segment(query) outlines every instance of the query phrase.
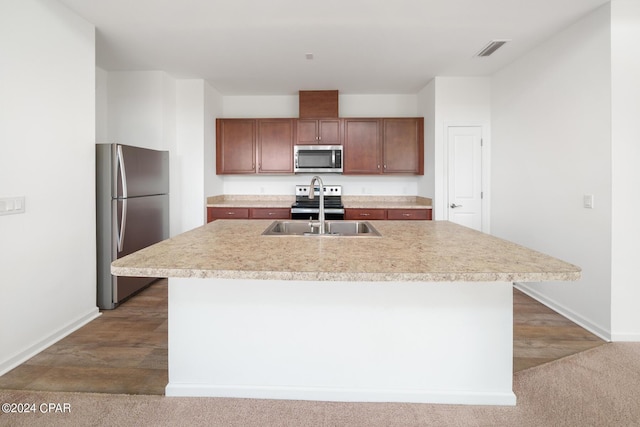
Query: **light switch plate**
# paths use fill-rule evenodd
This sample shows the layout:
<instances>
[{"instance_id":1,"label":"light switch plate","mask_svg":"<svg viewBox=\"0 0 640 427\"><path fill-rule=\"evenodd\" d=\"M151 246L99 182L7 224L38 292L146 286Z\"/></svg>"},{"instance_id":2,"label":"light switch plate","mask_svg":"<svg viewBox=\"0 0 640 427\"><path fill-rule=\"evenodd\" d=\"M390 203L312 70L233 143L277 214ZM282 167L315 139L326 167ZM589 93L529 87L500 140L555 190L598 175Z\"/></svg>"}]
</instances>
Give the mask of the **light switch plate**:
<instances>
[{"instance_id":1,"label":"light switch plate","mask_svg":"<svg viewBox=\"0 0 640 427\"><path fill-rule=\"evenodd\" d=\"M585 194L583 197L583 204L584 208L591 209L593 209L594 205L594 196L589 194Z\"/></svg>"},{"instance_id":2,"label":"light switch plate","mask_svg":"<svg viewBox=\"0 0 640 427\"><path fill-rule=\"evenodd\" d=\"M5 197L0 199L0 215L7 215L25 213L25 197Z\"/></svg>"}]
</instances>

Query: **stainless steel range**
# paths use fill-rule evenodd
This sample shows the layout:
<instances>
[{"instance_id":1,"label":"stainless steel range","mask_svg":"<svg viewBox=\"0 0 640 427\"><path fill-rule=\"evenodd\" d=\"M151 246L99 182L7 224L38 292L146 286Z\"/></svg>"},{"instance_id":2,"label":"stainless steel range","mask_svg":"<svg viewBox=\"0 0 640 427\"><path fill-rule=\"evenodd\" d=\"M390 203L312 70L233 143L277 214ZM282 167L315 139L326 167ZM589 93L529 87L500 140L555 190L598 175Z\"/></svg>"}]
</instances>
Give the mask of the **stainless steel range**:
<instances>
[{"instance_id":1,"label":"stainless steel range","mask_svg":"<svg viewBox=\"0 0 640 427\"><path fill-rule=\"evenodd\" d=\"M310 185L297 185L295 188L296 200L291 209L291 219L310 219L317 220L319 216L319 196L312 199L308 199L311 189ZM343 188L339 185L323 185L324 196L325 216L325 220L344 220L344 208L341 197ZM320 187L315 185L313 189L315 197L320 195Z\"/></svg>"}]
</instances>

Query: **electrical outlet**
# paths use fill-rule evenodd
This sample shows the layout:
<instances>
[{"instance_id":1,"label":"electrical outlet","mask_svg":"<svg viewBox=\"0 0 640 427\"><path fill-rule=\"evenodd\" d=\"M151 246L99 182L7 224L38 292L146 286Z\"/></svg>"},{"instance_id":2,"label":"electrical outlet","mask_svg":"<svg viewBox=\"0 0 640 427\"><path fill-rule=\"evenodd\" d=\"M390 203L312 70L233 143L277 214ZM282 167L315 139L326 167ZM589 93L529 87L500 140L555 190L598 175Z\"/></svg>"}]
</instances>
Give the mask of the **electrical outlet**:
<instances>
[{"instance_id":1,"label":"electrical outlet","mask_svg":"<svg viewBox=\"0 0 640 427\"><path fill-rule=\"evenodd\" d=\"M7 197L3 198L0 198L0 215L20 214L25 212L25 197Z\"/></svg>"}]
</instances>

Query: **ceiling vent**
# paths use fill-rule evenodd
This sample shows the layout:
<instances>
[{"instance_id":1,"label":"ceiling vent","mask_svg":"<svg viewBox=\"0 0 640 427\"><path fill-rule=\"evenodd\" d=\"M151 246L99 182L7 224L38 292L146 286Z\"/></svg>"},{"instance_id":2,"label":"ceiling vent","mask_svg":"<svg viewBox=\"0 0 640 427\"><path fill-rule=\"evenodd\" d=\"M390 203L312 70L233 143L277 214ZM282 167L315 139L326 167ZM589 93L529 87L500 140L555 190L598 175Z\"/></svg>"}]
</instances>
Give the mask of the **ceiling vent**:
<instances>
[{"instance_id":1,"label":"ceiling vent","mask_svg":"<svg viewBox=\"0 0 640 427\"><path fill-rule=\"evenodd\" d=\"M510 40L493 40L487 44L483 49L476 54L477 57L487 57L494 53L494 52Z\"/></svg>"}]
</instances>

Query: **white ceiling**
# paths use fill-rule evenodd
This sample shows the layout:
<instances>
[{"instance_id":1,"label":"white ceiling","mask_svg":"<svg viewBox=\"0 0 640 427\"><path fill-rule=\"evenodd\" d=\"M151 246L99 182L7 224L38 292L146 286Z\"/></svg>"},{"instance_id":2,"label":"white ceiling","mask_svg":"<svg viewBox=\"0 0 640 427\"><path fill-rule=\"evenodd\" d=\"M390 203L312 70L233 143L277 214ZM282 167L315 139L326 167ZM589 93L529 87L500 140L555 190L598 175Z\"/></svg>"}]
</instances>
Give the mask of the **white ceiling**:
<instances>
[{"instance_id":1,"label":"white ceiling","mask_svg":"<svg viewBox=\"0 0 640 427\"><path fill-rule=\"evenodd\" d=\"M489 75L551 36L610 0L234 0L59 0L96 26L97 65L108 71L163 70L177 78L203 78L224 95L292 95L301 90L338 89L340 93L377 94L411 94L419 91L435 76L474 76ZM492 39L511 39L508 43L487 59L473 56ZM314 60L305 59L306 53L313 53Z\"/></svg>"}]
</instances>

